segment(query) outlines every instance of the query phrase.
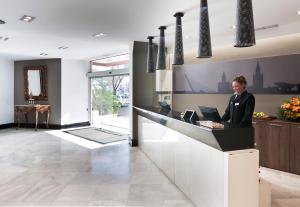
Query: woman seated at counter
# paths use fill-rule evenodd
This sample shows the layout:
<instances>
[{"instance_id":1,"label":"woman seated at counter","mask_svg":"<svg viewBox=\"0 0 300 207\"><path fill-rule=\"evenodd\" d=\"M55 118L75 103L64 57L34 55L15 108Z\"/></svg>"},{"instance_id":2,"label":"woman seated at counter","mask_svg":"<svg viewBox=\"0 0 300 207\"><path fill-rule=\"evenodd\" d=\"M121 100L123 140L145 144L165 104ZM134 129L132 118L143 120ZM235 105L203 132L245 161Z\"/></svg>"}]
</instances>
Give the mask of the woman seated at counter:
<instances>
[{"instance_id":1,"label":"woman seated at counter","mask_svg":"<svg viewBox=\"0 0 300 207\"><path fill-rule=\"evenodd\" d=\"M247 84L246 78L243 76L239 76L235 77L232 83L232 87L234 91L234 95L230 97L229 103L222 118L222 121L226 121L230 120L230 126L233 127L251 127L252 125L252 115L254 111L255 103L255 99L253 95L246 90Z\"/></svg>"}]
</instances>

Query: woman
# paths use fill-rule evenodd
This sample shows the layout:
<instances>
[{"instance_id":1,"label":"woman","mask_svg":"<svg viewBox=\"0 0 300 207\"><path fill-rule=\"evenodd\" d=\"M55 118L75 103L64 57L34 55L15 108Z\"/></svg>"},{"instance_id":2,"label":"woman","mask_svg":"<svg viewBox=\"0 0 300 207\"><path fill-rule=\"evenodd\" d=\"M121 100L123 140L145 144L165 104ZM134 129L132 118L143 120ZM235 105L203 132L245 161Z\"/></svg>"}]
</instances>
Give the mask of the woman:
<instances>
[{"instance_id":1,"label":"woman","mask_svg":"<svg viewBox=\"0 0 300 207\"><path fill-rule=\"evenodd\" d=\"M251 127L252 125L252 115L254 111L255 104L255 100L254 96L250 93L248 93L246 89L247 83L246 78L243 76L239 76L235 78L234 79L232 83L232 87L234 91L234 95L232 96L231 97L228 105L222 118L222 121L226 121L230 120L230 126L233 127Z\"/></svg>"}]
</instances>

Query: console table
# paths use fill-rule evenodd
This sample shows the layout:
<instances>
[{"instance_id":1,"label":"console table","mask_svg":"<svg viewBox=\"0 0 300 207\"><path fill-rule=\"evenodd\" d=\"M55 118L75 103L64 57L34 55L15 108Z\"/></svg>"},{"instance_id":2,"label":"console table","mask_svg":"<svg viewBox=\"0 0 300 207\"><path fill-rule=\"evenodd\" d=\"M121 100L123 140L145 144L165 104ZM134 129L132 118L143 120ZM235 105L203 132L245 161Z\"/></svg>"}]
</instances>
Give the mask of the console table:
<instances>
[{"instance_id":1,"label":"console table","mask_svg":"<svg viewBox=\"0 0 300 207\"><path fill-rule=\"evenodd\" d=\"M28 113L33 113L35 116L35 130L37 130L39 113L43 113L47 112L46 121L46 127L49 128L49 121L50 117L51 107L50 105L16 105L15 107L15 111L16 119L18 124L17 129L20 127L20 115L24 114L25 115L26 123L28 123Z\"/></svg>"}]
</instances>

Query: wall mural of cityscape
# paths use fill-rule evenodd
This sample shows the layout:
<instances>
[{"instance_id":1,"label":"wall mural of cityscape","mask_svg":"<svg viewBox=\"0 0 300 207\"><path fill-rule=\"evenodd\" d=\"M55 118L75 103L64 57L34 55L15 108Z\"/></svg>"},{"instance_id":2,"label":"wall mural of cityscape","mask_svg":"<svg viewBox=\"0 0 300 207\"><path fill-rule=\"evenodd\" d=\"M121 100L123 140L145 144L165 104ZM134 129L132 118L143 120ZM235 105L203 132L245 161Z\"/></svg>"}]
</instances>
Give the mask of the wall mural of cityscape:
<instances>
[{"instance_id":1,"label":"wall mural of cityscape","mask_svg":"<svg viewBox=\"0 0 300 207\"><path fill-rule=\"evenodd\" d=\"M227 62L223 62L203 64L176 66L174 69L174 93L179 94L191 94L195 93L204 94L228 94L233 93L231 85L233 78L239 75L244 75L248 82L248 91L257 94L300 94L300 55L288 55L284 56L280 56L245 60L239 60Z\"/></svg>"}]
</instances>

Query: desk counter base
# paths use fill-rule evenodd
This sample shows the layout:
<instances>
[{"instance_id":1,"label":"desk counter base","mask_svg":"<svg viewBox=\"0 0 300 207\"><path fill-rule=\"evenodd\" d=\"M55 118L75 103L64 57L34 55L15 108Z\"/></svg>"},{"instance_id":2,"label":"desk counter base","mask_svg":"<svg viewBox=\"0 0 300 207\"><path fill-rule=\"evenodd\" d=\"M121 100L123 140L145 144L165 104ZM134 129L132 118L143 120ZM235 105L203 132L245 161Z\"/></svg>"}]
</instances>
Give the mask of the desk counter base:
<instances>
[{"instance_id":1,"label":"desk counter base","mask_svg":"<svg viewBox=\"0 0 300 207\"><path fill-rule=\"evenodd\" d=\"M253 149L249 149L223 152L189 137L167 127L146 118L142 116L138 115L138 139L140 148L168 177L172 182L176 184L197 207L258 207L259 203L259 155L257 150Z\"/></svg>"}]
</instances>

